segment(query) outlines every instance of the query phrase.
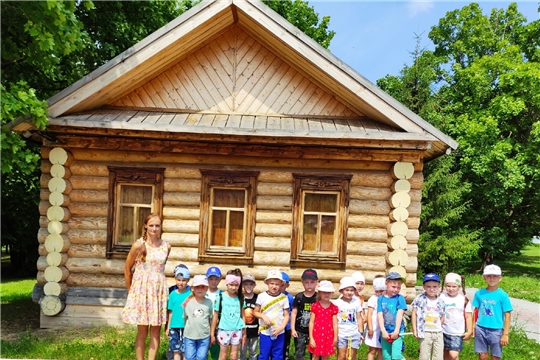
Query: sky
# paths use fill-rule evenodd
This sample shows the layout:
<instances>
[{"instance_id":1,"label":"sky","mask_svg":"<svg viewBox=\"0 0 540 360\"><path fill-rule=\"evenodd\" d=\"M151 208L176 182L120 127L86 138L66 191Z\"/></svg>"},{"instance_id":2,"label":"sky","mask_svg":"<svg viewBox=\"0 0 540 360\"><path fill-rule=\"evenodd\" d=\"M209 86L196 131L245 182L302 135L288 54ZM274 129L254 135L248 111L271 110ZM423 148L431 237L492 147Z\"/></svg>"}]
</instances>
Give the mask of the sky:
<instances>
[{"instance_id":1,"label":"sky","mask_svg":"<svg viewBox=\"0 0 540 360\"><path fill-rule=\"evenodd\" d=\"M434 49L428 35L431 27L438 24L439 20L449 11L460 9L470 2L429 0L419 1L367 1L363 0L347 1L325 0L309 0L309 3L321 17L327 15L331 16L329 29L337 32L330 44L330 51L341 60L372 82L388 74L397 75L404 65L411 63L411 53L416 47L415 33L422 37L421 48ZM530 21L539 20L538 1L518 1L518 10ZM493 8L507 8L511 1L477 1L485 14L489 14Z\"/></svg>"}]
</instances>

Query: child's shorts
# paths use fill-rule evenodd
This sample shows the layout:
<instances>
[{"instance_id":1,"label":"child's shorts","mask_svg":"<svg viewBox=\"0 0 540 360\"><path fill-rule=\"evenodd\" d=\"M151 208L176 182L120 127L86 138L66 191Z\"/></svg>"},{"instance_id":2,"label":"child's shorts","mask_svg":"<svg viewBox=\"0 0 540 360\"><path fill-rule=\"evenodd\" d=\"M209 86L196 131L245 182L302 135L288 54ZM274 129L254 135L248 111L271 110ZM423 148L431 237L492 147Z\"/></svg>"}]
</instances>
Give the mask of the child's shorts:
<instances>
[{"instance_id":1,"label":"child's shorts","mask_svg":"<svg viewBox=\"0 0 540 360\"><path fill-rule=\"evenodd\" d=\"M338 343L337 347L340 348L345 348L350 346L351 348L358 349L362 343L362 339L360 333L351 336L343 337L339 337L338 335Z\"/></svg>"},{"instance_id":2,"label":"child's shorts","mask_svg":"<svg viewBox=\"0 0 540 360\"><path fill-rule=\"evenodd\" d=\"M503 329L491 329L483 327L476 325L475 329L474 350L475 353L488 353L488 348L492 349L491 350L491 355L497 357L502 358L502 347L500 344L500 340L502 336Z\"/></svg>"},{"instance_id":3,"label":"child's shorts","mask_svg":"<svg viewBox=\"0 0 540 360\"><path fill-rule=\"evenodd\" d=\"M176 352L184 352L183 335L183 329L181 328L170 328L169 331L169 351Z\"/></svg>"},{"instance_id":4,"label":"child's shorts","mask_svg":"<svg viewBox=\"0 0 540 360\"><path fill-rule=\"evenodd\" d=\"M240 330L226 330L218 329L217 335L217 339L220 345L224 346L233 345L237 345L241 343L243 332L240 328Z\"/></svg>"},{"instance_id":5,"label":"child's shorts","mask_svg":"<svg viewBox=\"0 0 540 360\"><path fill-rule=\"evenodd\" d=\"M443 334L444 348L446 350L456 351L460 352L462 350L463 346L463 336L457 335L455 335Z\"/></svg>"}]
</instances>

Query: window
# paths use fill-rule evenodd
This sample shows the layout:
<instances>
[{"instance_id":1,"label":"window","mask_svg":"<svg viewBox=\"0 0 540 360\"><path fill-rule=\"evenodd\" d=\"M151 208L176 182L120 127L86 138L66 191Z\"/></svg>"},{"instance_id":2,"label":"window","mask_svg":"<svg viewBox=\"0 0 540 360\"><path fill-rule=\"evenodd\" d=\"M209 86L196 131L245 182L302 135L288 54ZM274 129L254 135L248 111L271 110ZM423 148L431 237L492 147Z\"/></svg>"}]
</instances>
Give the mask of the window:
<instances>
[{"instance_id":1,"label":"window","mask_svg":"<svg viewBox=\"0 0 540 360\"><path fill-rule=\"evenodd\" d=\"M135 240L141 237L143 224L147 215L155 211L161 215L163 187L163 168L143 168L109 167L109 200L107 238L107 258L119 254L127 254Z\"/></svg>"},{"instance_id":2,"label":"window","mask_svg":"<svg viewBox=\"0 0 540 360\"><path fill-rule=\"evenodd\" d=\"M291 249L291 266L312 266L313 262L323 263L328 267L344 268L345 264L347 233L347 224L349 197L349 183L352 175L300 174L294 174L294 188L293 229Z\"/></svg>"},{"instance_id":3,"label":"window","mask_svg":"<svg viewBox=\"0 0 540 360\"><path fill-rule=\"evenodd\" d=\"M226 263L230 262L252 264L253 254L255 230L256 196L256 178L260 172L201 170L202 177L201 198L201 209L199 255L199 261L218 262Z\"/></svg>"}]
</instances>

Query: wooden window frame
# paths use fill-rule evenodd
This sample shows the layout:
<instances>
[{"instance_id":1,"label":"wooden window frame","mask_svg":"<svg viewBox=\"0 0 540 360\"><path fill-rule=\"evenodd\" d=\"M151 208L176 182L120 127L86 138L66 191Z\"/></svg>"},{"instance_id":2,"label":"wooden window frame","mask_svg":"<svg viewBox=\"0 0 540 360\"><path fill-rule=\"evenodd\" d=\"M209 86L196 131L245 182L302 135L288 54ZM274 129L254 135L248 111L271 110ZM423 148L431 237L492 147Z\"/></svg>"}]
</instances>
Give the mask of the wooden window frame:
<instances>
[{"instance_id":1,"label":"wooden window frame","mask_svg":"<svg viewBox=\"0 0 540 360\"><path fill-rule=\"evenodd\" d=\"M200 219L198 261L212 263L225 263L244 264L249 265L253 264L253 260L255 233L256 200L258 171L233 171L211 170L200 170L202 175L201 198L201 212ZM236 251L225 247L215 248L210 248L210 207L212 188L244 189L247 193L246 199L247 199L245 218L244 251Z\"/></svg>"},{"instance_id":2,"label":"wooden window frame","mask_svg":"<svg viewBox=\"0 0 540 360\"><path fill-rule=\"evenodd\" d=\"M344 269L346 264L347 234L349 207L349 191L352 174L313 174L293 173L294 182L293 199L293 224L291 248L291 257L290 262L291 266L306 267L311 267L319 263L328 268L333 268ZM339 207L336 222L337 233L336 237L337 243L337 250L335 256L307 254L302 254L303 208L304 192L313 192L322 193L326 192L339 193Z\"/></svg>"},{"instance_id":3,"label":"wooden window frame","mask_svg":"<svg viewBox=\"0 0 540 360\"><path fill-rule=\"evenodd\" d=\"M148 184L154 186L152 205L151 212L162 215L163 192L164 190L163 181L165 168L149 168L127 167L121 167L109 166L109 200L107 224L107 239L106 254L107 258L126 257L130 250L131 246L116 244L116 235L118 198L119 194L117 192L118 185L139 185Z\"/></svg>"}]
</instances>

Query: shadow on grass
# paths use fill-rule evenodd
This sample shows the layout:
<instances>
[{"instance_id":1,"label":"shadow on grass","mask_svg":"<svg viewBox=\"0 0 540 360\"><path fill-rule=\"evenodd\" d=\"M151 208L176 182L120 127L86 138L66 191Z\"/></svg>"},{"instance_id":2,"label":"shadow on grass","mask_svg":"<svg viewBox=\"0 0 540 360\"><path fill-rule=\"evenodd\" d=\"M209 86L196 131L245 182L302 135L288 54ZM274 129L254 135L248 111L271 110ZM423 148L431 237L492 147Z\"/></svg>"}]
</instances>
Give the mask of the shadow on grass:
<instances>
[{"instance_id":1,"label":"shadow on grass","mask_svg":"<svg viewBox=\"0 0 540 360\"><path fill-rule=\"evenodd\" d=\"M35 329L39 328L39 322L40 312L39 305L33 302L32 299L27 296L21 295L12 295L8 302L3 296L2 299L1 311L2 331L3 333L8 332L17 332L29 329Z\"/></svg>"}]
</instances>

